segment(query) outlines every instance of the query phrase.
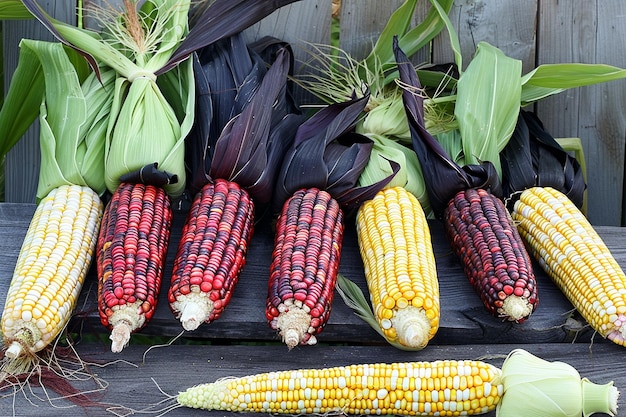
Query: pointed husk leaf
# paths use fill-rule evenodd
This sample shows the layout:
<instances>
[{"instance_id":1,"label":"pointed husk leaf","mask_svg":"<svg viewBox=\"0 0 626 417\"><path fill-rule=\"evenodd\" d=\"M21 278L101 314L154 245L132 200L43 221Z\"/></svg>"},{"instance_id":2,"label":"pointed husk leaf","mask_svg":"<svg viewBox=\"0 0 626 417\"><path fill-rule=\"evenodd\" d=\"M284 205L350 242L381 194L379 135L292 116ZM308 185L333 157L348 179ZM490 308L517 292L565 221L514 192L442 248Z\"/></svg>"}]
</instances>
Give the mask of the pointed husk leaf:
<instances>
[{"instance_id":1,"label":"pointed husk leaf","mask_svg":"<svg viewBox=\"0 0 626 417\"><path fill-rule=\"evenodd\" d=\"M278 171L278 166L276 162L280 160L295 134L295 129L299 123L299 119L287 115L297 116L296 113L283 113L285 107L277 111L275 104L284 100L284 93L291 61L290 50L282 49L260 82L256 90L241 112L233 117L224 128L215 145L209 172L209 178L224 178L238 183L244 188L254 187L251 195L261 203L269 202L273 185ZM275 127L280 130L273 131Z\"/></svg>"}]
</instances>

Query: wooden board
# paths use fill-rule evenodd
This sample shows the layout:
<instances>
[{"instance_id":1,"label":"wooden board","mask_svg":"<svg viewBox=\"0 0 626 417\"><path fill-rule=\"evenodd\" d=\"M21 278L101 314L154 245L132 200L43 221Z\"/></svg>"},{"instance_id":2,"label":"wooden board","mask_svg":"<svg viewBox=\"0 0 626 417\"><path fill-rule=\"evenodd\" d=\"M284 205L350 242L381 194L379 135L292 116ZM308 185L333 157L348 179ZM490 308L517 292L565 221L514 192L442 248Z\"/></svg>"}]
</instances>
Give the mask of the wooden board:
<instances>
[{"instance_id":1,"label":"wooden board","mask_svg":"<svg viewBox=\"0 0 626 417\"><path fill-rule=\"evenodd\" d=\"M431 226L441 294L441 313L440 328L433 342L440 344L515 343L542 343L578 341L587 343L594 334L588 330L575 331L582 323L573 312L572 306L542 271L536 268L540 301L536 312L524 323L504 322L488 313L469 284L456 257L452 254L444 237L441 224L433 222ZM273 236L268 222L258 224L248 255L248 260L228 307L220 318L212 323L203 325L193 332L185 332L184 338L198 338L223 341L278 341L276 334L268 326L264 315L267 281L273 243ZM329 322L318 338L320 343L341 343L381 345L386 343L378 334L352 312L337 294ZM34 206L4 203L0 205L0 250L4 255L0 263L1 276L10 276ZM156 313L151 321L139 334L174 338L181 333L182 328L169 309L166 296L174 256L185 212L177 212L175 219L162 288ZM94 335L106 333L96 313L97 281L93 270L86 280L71 329ZM348 223L342 253L340 272L355 282L365 291L365 281L353 226ZM626 267L625 236L616 228L598 228L621 264ZM8 279L0 282L0 305L4 305ZM596 343L602 342L596 337Z\"/></svg>"},{"instance_id":2,"label":"wooden board","mask_svg":"<svg viewBox=\"0 0 626 417\"><path fill-rule=\"evenodd\" d=\"M279 370L339 366L357 363L390 362L454 359L480 359L499 367L510 350L522 347L547 361L563 361L575 367L581 375L596 383L604 384L612 381L621 392L626 386L626 364L623 360L623 348L615 345L555 344L512 345L504 344L449 346L433 345L420 352L401 351L388 346L379 347L347 346L320 346L296 348L288 352L283 346L176 345L151 349L147 346L132 346L119 355L111 354L105 346L79 343L76 349L83 361L99 364L88 366L108 387L99 399L106 406L82 409L65 400L55 400L52 408L39 388L33 388L33 392L0 398L0 413L9 416L13 410L19 417L44 415L48 417L81 416L128 415L130 410L144 410L139 415L154 416L159 415L158 411L175 402L171 397L193 385L215 381L220 378ZM231 414L223 412L176 408L164 415L170 417L193 417L240 416L248 414ZM96 388L90 380L74 384L84 390ZM626 396L619 397L619 410L626 408ZM495 412L482 414L486 417L495 417ZM51 397L59 397L53 392L49 392ZM146 411L150 406L153 413Z\"/></svg>"}]
</instances>

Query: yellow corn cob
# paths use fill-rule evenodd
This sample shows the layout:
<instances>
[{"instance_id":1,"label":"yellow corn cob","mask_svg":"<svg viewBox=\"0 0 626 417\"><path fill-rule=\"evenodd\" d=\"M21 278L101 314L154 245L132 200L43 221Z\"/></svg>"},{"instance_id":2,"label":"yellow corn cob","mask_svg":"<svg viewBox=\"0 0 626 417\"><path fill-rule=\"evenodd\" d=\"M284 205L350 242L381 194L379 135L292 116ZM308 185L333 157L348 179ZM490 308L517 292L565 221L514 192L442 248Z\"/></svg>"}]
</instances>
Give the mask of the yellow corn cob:
<instances>
[{"instance_id":1,"label":"yellow corn cob","mask_svg":"<svg viewBox=\"0 0 626 417\"><path fill-rule=\"evenodd\" d=\"M402 187L393 187L382 190L371 200L364 203L357 212L357 225L358 241L373 310L377 320L387 340L406 349L422 349L438 330L440 314L439 289L429 226L418 199Z\"/></svg>"},{"instance_id":2,"label":"yellow corn cob","mask_svg":"<svg viewBox=\"0 0 626 417\"><path fill-rule=\"evenodd\" d=\"M518 230L541 266L590 325L594 329L604 337L620 345L626 346L626 278L623 271L610 252L606 245L580 210L562 193L550 187L533 187L522 192L519 200L515 203L512 216L518 225Z\"/></svg>"},{"instance_id":3,"label":"yellow corn cob","mask_svg":"<svg viewBox=\"0 0 626 417\"><path fill-rule=\"evenodd\" d=\"M449 416L481 414L494 410L503 394L500 369L485 362L468 360L443 360L431 362L384 363L357 365L320 369L307 369L265 373L238 378L228 378L190 388L177 396L178 403L186 407L230 411L292 414L325 414L329 413L393 415Z\"/></svg>"},{"instance_id":4,"label":"yellow corn cob","mask_svg":"<svg viewBox=\"0 0 626 417\"><path fill-rule=\"evenodd\" d=\"M84 279L89 268L94 249L103 209L103 205L97 193L87 186L64 185L54 189L38 204L19 253L13 277L9 287L2 318L2 330L7 357L11 359L30 358L50 344L66 325L76 304Z\"/></svg>"}]
</instances>

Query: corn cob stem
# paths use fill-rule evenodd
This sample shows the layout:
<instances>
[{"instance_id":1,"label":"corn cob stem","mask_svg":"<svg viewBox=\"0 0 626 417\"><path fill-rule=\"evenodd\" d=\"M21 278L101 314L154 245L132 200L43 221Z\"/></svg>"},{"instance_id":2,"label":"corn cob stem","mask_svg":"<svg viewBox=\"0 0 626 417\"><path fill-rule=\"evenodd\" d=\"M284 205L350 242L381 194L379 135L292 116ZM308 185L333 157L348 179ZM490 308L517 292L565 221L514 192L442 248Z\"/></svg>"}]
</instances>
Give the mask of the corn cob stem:
<instances>
[{"instance_id":1,"label":"corn cob stem","mask_svg":"<svg viewBox=\"0 0 626 417\"><path fill-rule=\"evenodd\" d=\"M228 304L240 273L245 264L247 249L253 234L254 204L247 192L234 182L219 179L204 186L194 199L185 224L175 260L168 297L171 310L180 320L184 329L189 331L194 330L202 323L216 320Z\"/></svg>"},{"instance_id":2,"label":"corn cob stem","mask_svg":"<svg viewBox=\"0 0 626 417\"><path fill-rule=\"evenodd\" d=\"M290 349L298 345L314 344L318 341L315 336L321 332L330 315L338 271L343 235L343 212L337 202L325 191L314 188L298 190L285 202L277 223L274 247L271 266L266 307L266 316L270 327L279 332L283 341Z\"/></svg>"},{"instance_id":3,"label":"corn cob stem","mask_svg":"<svg viewBox=\"0 0 626 417\"><path fill-rule=\"evenodd\" d=\"M604 337L619 345L626 346L626 277L623 270L612 255L604 242L580 210L562 192L550 187L533 187L522 192L514 205L512 215L522 236L541 266L590 325Z\"/></svg>"}]
</instances>

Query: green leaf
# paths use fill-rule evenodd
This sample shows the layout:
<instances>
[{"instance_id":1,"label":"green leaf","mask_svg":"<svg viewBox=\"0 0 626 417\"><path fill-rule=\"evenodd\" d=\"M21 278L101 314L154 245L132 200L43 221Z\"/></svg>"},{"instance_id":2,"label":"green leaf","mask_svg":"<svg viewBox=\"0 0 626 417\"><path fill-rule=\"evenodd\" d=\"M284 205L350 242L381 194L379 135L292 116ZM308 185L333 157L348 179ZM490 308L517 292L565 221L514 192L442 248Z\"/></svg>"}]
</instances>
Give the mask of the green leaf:
<instances>
[{"instance_id":1,"label":"green leaf","mask_svg":"<svg viewBox=\"0 0 626 417\"><path fill-rule=\"evenodd\" d=\"M379 334L384 337L382 330L379 325L369 304L360 288L353 282L341 274L337 275L336 290L347 306L351 308L355 313L359 317L371 326Z\"/></svg>"},{"instance_id":2,"label":"green leaf","mask_svg":"<svg viewBox=\"0 0 626 417\"><path fill-rule=\"evenodd\" d=\"M30 19L34 17L33 16L24 5L21 0L2 0L0 3L0 19L5 20Z\"/></svg>"},{"instance_id":3,"label":"green leaf","mask_svg":"<svg viewBox=\"0 0 626 417\"><path fill-rule=\"evenodd\" d=\"M364 60L365 66L374 72L378 65L382 65L383 72L395 65L392 45L394 36L398 36L400 45L407 55L411 56L437 36L446 25L444 21L453 4L453 0L430 0L433 7L429 11L423 21L413 28L410 27L417 1L413 0L407 0L394 12L381 32L376 43L368 56Z\"/></svg>"},{"instance_id":4,"label":"green leaf","mask_svg":"<svg viewBox=\"0 0 626 417\"><path fill-rule=\"evenodd\" d=\"M29 48L20 47L18 63L11 80L0 114L0 131L4 133L0 137L0 157L3 157L16 144L38 116L40 106L44 93L44 76L40 61L34 51Z\"/></svg>"},{"instance_id":5,"label":"green leaf","mask_svg":"<svg viewBox=\"0 0 626 417\"><path fill-rule=\"evenodd\" d=\"M543 64L523 76L521 81L522 85L522 105L526 105L544 98L561 92L567 89L607 82L626 78L626 70L618 67L602 64L564 63L559 64Z\"/></svg>"}]
</instances>

